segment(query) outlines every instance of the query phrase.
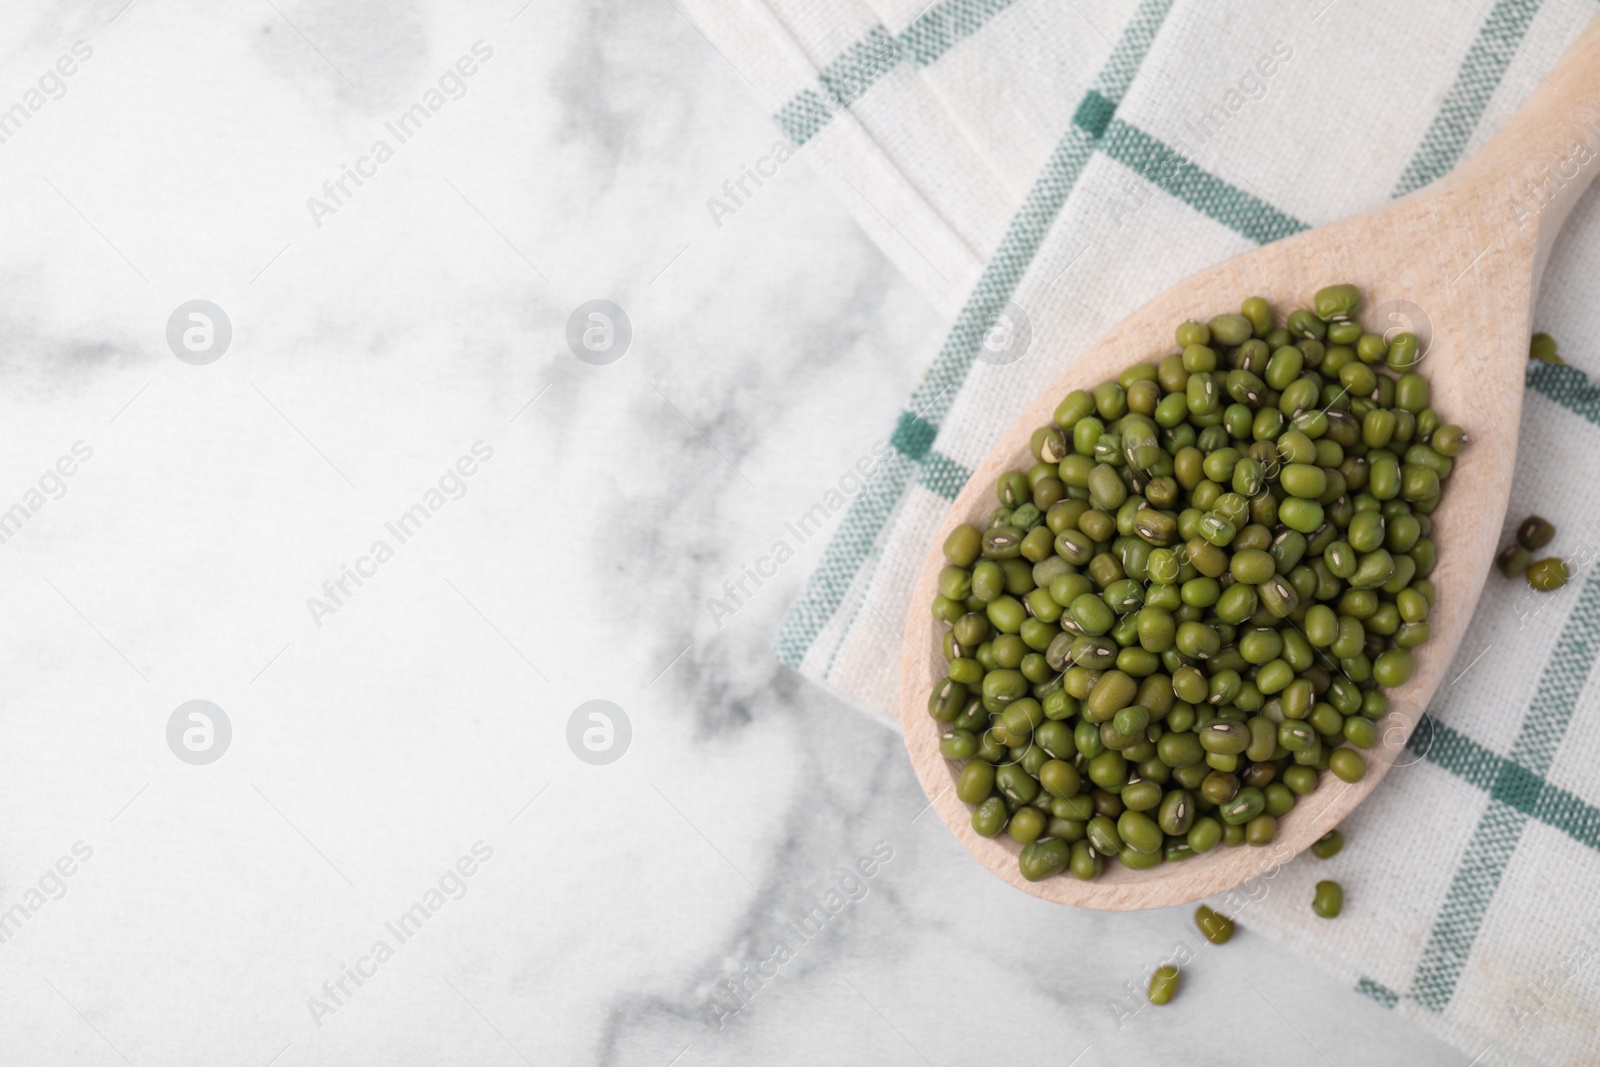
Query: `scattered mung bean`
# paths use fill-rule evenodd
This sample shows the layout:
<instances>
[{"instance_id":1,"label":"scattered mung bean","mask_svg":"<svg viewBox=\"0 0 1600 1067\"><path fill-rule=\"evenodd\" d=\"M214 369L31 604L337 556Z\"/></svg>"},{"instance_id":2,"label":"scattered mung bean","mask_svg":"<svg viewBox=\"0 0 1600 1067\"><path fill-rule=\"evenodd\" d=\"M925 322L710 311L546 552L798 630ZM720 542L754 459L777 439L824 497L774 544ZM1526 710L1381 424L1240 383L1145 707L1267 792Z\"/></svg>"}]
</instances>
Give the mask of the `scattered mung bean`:
<instances>
[{"instance_id":1,"label":"scattered mung bean","mask_svg":"<svg viewBox=\"0 0 1600 1067\"><path fill-rule=\"evenodd\" d=\"M1531 563L1526 569L1525 576L1527 583L1534 589L1540 591L1553 591L1565 585L1571 577L1571 570L1566 561L1558 557L1551 557Z\"/></svg>"},{"instance_id":2,"label":"scattered mung bean","mask_svg":"<svg viewBox=\"0 0 1600 1067\"><path fill-rule=\"evenodd\" d=\"M1537 515L1530 515L1519 524L1516 534L1516 540L1523 548L1534 551L1544 547L1552 541L1556 532L1555 527L1547 520Z\"/></svg>"},{"instance_id":3,"label":"scattered mung bean","mask_svg":"<svg viewBox=\"0 0 1600 1067\"><path fill-rule=\"evenodd\" d=\"M1235 932L1236 927L1233 920L1215 911L1208 906L1201 905L1195 912L1194 921L1198 929L1209 942L1219 945L1224 944L1231 939Z\"/></svg>"},{"instance_id":4,"label":"scattered mung bean","mask_svg":"<svg viewBox=\"0 0 1600 1067\"><path fill-rule=\"evenodd\" d=\"M1531 556L1527 549L1517 543L1513 542L1502 549L1496 558L1496 566L1502 575L1508 578L1520 577L1526 572L1531 561Z\"/></svg>"},{"instance_id":5,"label":"scattered mung bean","mask_svg":"<svg viewBox=\"0 0 1600 1067\"><path fill-rule=\"evenodd\" d=\"M1341 913L1343 905L1343 889L1339 883L1331 880L1321 880L1315 886L1312 909L1318 916L1330 919L1335 918Z\"/></svg>"},{"instance_id":6,"label":"scattered mung bean","mask_svg":"<svg viewBox=\"0 0 1600 1067\"><path fill-rule=\"evenodd\" d=\"M1167 965L1157 969L1152 976L1148 988L1148 999L1151 1004L1162 1005L1169 1003L1178 990L1180 977L1179 969L1175 966Z\"/></svg>"},{"instance_id":7,"label":"scattered mung bean","mask_svg":"<svg viewBox=\"0 0 1600 1067\"><path fill-rule=\"evenodd\" d=\"M1558 354L1556 341L1548 334L1543 332L1537 332L1532 335L1530 346L1530 359L1538 359L1549 364L1561 365L1565 363L1564 359Z\"/></svg>"}]
</instances>

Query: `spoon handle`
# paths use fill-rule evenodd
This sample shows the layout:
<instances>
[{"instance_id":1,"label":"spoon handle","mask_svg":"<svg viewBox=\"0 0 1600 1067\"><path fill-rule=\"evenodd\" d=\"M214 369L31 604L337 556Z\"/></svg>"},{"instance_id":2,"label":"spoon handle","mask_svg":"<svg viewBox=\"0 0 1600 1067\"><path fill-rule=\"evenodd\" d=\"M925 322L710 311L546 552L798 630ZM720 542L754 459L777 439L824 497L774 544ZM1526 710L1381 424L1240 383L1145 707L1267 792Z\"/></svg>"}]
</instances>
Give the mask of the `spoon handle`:
<instances>
[{"instance_id":1,"label":"spoon handle","mask_svg":"<svg viewBox=\"0 0 1600 1067\"><path fill-rule=\"evenodd\" d=\"M1491 227L1533 251L1533 280L1535 292L1552 244L1577 200L1600 169L1600 20L1597 16L1550 71L1541 73L1541 82L1520 109L1458 172L1452 183L1475 187L1489 213L1503 211L1503 218L1489 220Z\"/></svg>"}]
</instances>

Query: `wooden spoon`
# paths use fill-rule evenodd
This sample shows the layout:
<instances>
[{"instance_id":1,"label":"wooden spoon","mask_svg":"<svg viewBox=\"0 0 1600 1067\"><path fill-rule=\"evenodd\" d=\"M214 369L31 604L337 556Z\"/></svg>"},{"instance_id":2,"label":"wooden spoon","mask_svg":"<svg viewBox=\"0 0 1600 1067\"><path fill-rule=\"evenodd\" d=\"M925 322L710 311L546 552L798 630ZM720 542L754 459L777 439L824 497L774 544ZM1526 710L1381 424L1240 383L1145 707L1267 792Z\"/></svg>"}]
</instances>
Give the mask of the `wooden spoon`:
<instances>
[{"instance_id":1,"label":"wooden spoon","mask_svg":"<svg viewBox=\"0 0 1600 1067\"><path fill-rule=\"evenodd\" d=\"M1019 889L1055 902L1114 911L1180 905L1230 888L1285 862L1338 824L1375 788L1403 749L1457 650L1496 553L1514 468L1533 299L1555 237L1600 163L1600 22L1595 20L1507 125L1471 159L1442 180L1384 209L1288 238L1205 270L1151 301L1089 348L1006 431L967 483L935 536L910 602L900 696L904 739L921 784L944 823L987 868ZM1276 839L1269 848L1232 847L1138 872L1109 861L1101 877L1085 883L1066 873L1031 884L1017 867L1018 846L1005 835L987 840L971 830L971 810L952 790L959 766L939 753L940 726L926 714L927 694L943 672L942 626L929 615L946 535L963 521L983 527L996 504L993 488L1002 472L1032 467L1029 439L1067 392L1115 378L1125 367L1174 351L1173 330L1178 323L1236 311L1244 296L1263 295L1282 313L1309 305L1316 289L1339 282L1354 283L1363 293L1362 321L1371 329L1431 329L1431 343L1420 369L1431 381L1433 405L1445 421L1463 425L1469 436L1433 520L1439 563L1431 575L1438 592L1429 641L1417 651L1414 677L1390 694L1392 712L1380 725L1384 744L1367 753L1370 769L1361 782L1349 786L1329 774L1280 821ZM1387 307L1402 312L1399 326L1373 318Z\"/></svg>"}]
</instances>

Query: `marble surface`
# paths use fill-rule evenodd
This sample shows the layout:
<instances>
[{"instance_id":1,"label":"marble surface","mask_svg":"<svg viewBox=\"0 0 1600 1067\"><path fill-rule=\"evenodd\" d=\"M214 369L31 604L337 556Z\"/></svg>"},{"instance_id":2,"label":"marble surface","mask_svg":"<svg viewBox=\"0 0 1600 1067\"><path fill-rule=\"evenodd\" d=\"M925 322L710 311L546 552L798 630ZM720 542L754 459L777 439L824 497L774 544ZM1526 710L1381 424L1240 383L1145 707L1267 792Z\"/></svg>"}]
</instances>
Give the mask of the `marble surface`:
<instances>
[{"instance_id":1,"label":"marble surface","mask_svg":"<svg viewBox=\"0 0 1600 1067\"><path fill-rule=\"evenodd\" d=\"M738 74L666 0L614 4L194 3L113 0L10 13L0 106L24 105L0 151L7 207L0 508L22 505L0 549L8 697L0 725L0 1060L20 1064L355 1064L1144 1063L1183 1050L1192 1063L1464 1065L1466 1058L1334 983L1308 962L1248 932L1199 956L1177 1005L1134 1013L1116 999L1192 933L1184 910L1125 916L1065 911L1010 890L973 863L930 815L895 737L774 662L776 623L822 547L785 529L877 445L944 328L795 157L731 216L714 220L705 203L776 139ZM564 336L573 309L598 298L624 308L634 335L622 358L603 366L576 359ZM200 366L176 358L165 336L174 309L197 298L221 307L233 332L223 357ZM592 766L568 740L573 712L594 699L613 703L611 763ZM796 551L726 614L712 605L782 538ZM174 712L192 699L223 709L232 737L213 731Z\"/></svg>"}]
</instances>

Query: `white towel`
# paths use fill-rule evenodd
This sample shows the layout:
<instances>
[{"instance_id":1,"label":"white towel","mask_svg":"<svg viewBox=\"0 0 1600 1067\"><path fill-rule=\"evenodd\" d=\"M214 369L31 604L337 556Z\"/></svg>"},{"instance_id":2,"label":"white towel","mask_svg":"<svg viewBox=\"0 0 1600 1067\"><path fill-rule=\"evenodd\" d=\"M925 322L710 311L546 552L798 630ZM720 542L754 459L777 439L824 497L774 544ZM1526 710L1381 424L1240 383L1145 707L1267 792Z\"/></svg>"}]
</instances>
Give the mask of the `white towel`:
<instances>
[{"instance_id":1,"label":"white towel","mask_svg":"<svg viewBox=\"0 0 1600 1067\"><path fill-rule=\"evenodd\" d=\"M779 636L779 657L892 725L900 638L895 631L932 532L971 469L1024 406L1103 330L1193 271L1287 234L1376 207L1445 173L1497 129L1597 11L1588 0L1503 0L1466 5L1324 0L1279 5L1158 0L1096 4L1034 0L688 2L691 17L750 82L779 127L899 266L954 323L923 382L893 422L892 452L851 507ZM1536 510L1560 528L1556 549L1575 560L1576 579L1550 597L1494 576L1410 758L1344 826L1351 845L1334 862L1302 858L1278 872L1266 897L1245 905L1248 925L1301 949L1370 997L1459 1045L1478 1065L1600 1063L1600 694L1593 669L1600 637L1600 494L1592 459L1600 450L1600 270L1600 196L1581 202L1545 276L1534 324L1559 338L1570 367L1532 365L1509 522ZM1036 357L998 367L980 358L985 328L1008 302L1027 320ZM1331 874L1347 888L1346 920L1328 923L1309 912L1310 884Z\"/></svg>"}]
</instances>

